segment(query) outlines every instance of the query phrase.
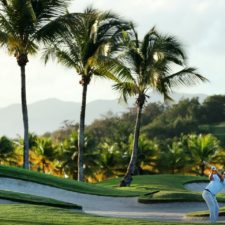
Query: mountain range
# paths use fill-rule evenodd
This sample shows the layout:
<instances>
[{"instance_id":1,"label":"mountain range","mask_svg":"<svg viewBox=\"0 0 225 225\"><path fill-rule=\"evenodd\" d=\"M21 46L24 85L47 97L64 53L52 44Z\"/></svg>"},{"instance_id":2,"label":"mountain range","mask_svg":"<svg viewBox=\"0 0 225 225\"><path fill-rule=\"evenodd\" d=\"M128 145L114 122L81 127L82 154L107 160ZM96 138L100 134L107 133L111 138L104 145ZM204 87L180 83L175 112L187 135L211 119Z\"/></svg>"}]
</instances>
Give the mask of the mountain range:
<instances>
[{"instance_id":1,"label":"mountain range","mask_svg":"<svg viewBox=\"0 0 225 225\"><path fill-rule=\"evenodd\" d=\"M29 131L40 135L46 132L51 132L59 128L63 125L64 121L70 121L77 122L79 121L80 109L81 103L63 101L56 99L48 99L40 101L28 105L29 121ZM23 134L22 112L20 104L13 104L6 107L0 109L0 136L5 135L9 137L15 137L18 135L22 136ZM128 110L128 107L133 107L134 100L129 101L128 105L118 103L118 100L97 100L91 102L87 104L86 113L86 124L90 124L96 119L98 119L110 112L118 115ZM178 102L180 99L198 97L200 102L201 102L208 96L203 94L193 94L173 93L172 97L174 100L174 102ZM149 102L162 102L163 100L159 94L155 93L151 93Z\"/></svg>"}]
</instances>

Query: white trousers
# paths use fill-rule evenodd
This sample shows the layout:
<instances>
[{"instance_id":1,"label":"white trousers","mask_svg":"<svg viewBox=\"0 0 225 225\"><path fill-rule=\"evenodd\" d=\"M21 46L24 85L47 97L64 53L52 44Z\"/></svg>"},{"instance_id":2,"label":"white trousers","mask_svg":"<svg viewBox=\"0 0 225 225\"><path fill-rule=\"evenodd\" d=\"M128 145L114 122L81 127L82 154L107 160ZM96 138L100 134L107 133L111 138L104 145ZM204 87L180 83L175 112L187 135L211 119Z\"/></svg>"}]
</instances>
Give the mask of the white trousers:
<instances>
[{"instance_id":1,"label":"white trousers","mask_svg":"<svg viewBox=\"0 0 225 225\"><path fill-rule=\"evenodd\" d=\"M209 209L210 213L210 220L213 224L214 223L217 221L219 214L219 206L216 198L215 195L212 194L208 191L204 190L202 194L202 196L206 203Z\"/></svg>"}]
</instances>

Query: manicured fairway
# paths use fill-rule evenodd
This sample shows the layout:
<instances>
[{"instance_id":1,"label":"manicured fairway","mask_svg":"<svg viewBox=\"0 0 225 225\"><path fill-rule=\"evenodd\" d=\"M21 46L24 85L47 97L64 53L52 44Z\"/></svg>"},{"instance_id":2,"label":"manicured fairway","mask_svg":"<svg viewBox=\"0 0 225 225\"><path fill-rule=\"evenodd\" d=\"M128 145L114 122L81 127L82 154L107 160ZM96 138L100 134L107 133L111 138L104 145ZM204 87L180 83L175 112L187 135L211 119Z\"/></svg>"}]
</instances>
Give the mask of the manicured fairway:
<instances>
[{"instance_id":1,"label":"manicured fairway","mask_svg":"<svg viewBox=\"0 0 225 225\"><path fill-rule=\"evenodd\" d=\"M131 186L123 188L119 187L120 178L112 179L95 184L89 184L61 178L36 172L29 171L19 168L0 166L0 177L6 177L30 181L59 188L76 192L108 196L139 196L139 202L151 204L157 202L199 202L203 201L200 192L192 192L185 189L184 184L192 182L204 182L209 179L205 177L178 175L154 175L134 176ZM29 203L33 204L19 205L0 205L0 225L9 224L21 225L26 224L42 225L55 224L65 225L76 224L98 225L105 224L125 224L134 225L138 224L169 225L176 224L179 222L152 222L144 220L118 219L114 218L100 217L88 215L74 210L80 208L75 205L58 201L52 199L6 191L0 191L0 198ZM189 215L191 216L208 216L208 212L199 212ZM219 202L225 202L225 195L223 194L219 196ZM225 209L221 208L221 215L225 215ZM193 224L191 223L181 223L184 224Z\"/></svg>"},{"instance_id":2,"label":"manicured fairway","mask_svg":"<svg viewBox=\"0 0 225 225\"><path fill-rule=\"evenodd\" d=\"M119 179L112 179L101 182L96 184L105 187L113 187L120 190L139 191L143 193L139 198L139 202L145 203L162 202L199 202L203 201L202 196L201 198L201 193L196 192L192 192L185 189L184 184L192 182L205 182L209 179L205 177L196 176L174 175L168 174L164 175L152 175L134 176L132 185L130 187L122 188L118 187ZM221 195L220 201L225 201L225 195Z\"/></svg>"},{"instance_id":3,"label":"manicured fairway","mask_svg":"<svg viewBox=\"0 0 225 225\"><path fill-rule=\"evenodd\" d=\"M154 225L175 225L177 224L190 225L195 223L163 222L156 222L140 220L122 219L101 217L93 216L65 209L61 209L44 206L22 205L0 205L0 224L3 225L145 225L149 224Z\"/></svg>"}]
</instances>

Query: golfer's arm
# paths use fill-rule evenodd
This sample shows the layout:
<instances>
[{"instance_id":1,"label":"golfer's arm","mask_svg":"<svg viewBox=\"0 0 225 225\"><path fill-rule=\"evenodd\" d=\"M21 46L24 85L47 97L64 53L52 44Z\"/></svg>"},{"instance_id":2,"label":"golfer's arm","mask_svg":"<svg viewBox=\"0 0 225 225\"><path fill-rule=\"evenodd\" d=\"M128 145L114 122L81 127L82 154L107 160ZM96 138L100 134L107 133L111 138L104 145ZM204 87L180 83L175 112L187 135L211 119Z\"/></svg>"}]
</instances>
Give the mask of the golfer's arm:
<instances>
[{"instance_id":1,"label":"golfer's arm","mask_svg":"<svg viewBox=\"0 0 225 225\"><path fill-rule=\"evenodd\" d=\"M213 175L214 174L210 173L209 178L210 181L214 180L213 179Z\"/></svg>"}]
</instances>

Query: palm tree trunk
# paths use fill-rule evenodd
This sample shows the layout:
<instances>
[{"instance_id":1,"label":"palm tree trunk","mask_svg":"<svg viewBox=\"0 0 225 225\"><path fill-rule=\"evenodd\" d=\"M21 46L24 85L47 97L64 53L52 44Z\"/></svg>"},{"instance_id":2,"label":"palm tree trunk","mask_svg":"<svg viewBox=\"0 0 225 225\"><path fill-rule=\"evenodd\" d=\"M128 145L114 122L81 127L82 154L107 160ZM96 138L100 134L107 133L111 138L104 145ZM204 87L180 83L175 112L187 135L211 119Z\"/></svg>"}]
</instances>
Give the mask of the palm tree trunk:
<instances>
[{"instance_id":1,"label":"palm tree trunk","mask_svg":"<svg viewBox=\"0 0 225 225\"><path fill-rule=\"evenodd\" d=\"M23 66L20 66L21 70L21 92L22 110L23 119L24 131L24 147L23 166L25 169L29 169L29 139L28 132L29 134L28 119L28 112L27 108L26 93L26 84L25 69L25 65L21 65Z\"/></svg>"},{"instance_id":2,"label":"palm tree trunk","mask_svg":"<svg viewBox=\"0 0 225 225\"><path fill-rule=\"evenodd\" d=\"M129 164L127 170L127 171L123 179L120 184L121 188L123 186L129 186L131 184L132 180L132 176L134 173L137 159L138 149L138 144L139 136L140 132L141 120L142 107L140 106L137 107L137 112L135 128L134 135L133 149Z\"/></svg>"},{"instance_id":3,"label":"palm tree trunk","mask_svg":"<svg viewBox=\"0 0 225 225\"><path fill-rule=\"evenodd\" d=\"M87 89L87 84L85 84L83 85L82 102L80 116L79 132L78 139L78 175L77 180L79 181L83 181L84 179L83 164L84 146L84 138L85 120L86 103Z\"/></svg>"},{"instance_id":4,"label":"palm tree trunk","mask_svg":"<svg viewBox=\"0 0 225 225\"><path fill-rule=\"evenodd\" d=\"M205 166L206 165L202 162L200 166L201 171L200 176L204 176Z\"/></svg>"}]
</instances>

